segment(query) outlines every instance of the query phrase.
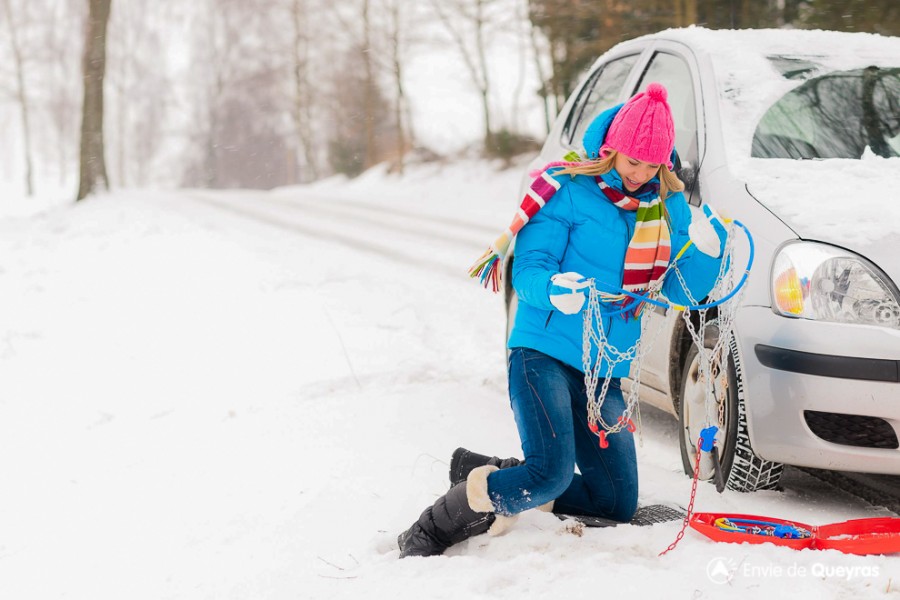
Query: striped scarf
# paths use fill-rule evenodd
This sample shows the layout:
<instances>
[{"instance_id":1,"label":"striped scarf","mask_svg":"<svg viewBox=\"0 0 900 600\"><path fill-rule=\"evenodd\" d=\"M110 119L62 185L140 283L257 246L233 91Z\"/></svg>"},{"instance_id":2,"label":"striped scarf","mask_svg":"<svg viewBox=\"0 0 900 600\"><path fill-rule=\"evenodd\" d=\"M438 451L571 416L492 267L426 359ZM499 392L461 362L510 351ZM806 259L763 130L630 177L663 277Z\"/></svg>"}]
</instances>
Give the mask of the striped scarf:
<instances>
[{"instance_id":1,"label":"striped scarf","mask_svg":"<svg viewBox=\"0 0 900 600\"><path fill-rule=\"evenodd\" d=\"M635 229L626 251L622 286L626 291L635 292L644 291L656 285L667 270L671 253L671 244L669 228L663 214L663 205L657 192L650 200L637 200L607 185L598 175L596 181L600 189L613 204L626 210L637 211Z\"/></svg>"},{"instance_id":2,"label":"striped scarf","mask_svg":"<svg viewBox=\"0 0 900 600\"><path fill-rule=\"evenodd\" d=\"M623 278L623 289L633 292L643 291L657 284L667 269L671 252L671 246L669 228L663 214L663 206L658 193L648 200L638 200L608 186L598 175L595 182L608 200L624 210L637 211L635 229L626 251ZM561 187L561 183L552 177L548 171L549 167L566 166L565 163L551 163L533 181L509 227L469 269L470 277L479 279L483 286L498 293L501 283L501 262L507 253L512 239Z\"/></svg>"}]
</instances>

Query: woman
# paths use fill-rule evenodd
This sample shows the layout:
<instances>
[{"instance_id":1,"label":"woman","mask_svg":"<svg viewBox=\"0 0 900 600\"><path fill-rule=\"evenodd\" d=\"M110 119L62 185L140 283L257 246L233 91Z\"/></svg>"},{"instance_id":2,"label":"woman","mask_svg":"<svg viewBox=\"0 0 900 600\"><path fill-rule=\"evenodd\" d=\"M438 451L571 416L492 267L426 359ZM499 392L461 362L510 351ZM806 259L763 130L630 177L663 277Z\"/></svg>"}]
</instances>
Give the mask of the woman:
<instances>
[{"instance_id":1,"label":"woman","mask_svg":"<svg viewBox=\"0 0 900 600\"><path fill-rule=\"evenodd\" d=\"M685 305L708 294L718 274L727 233L715 213L705 206L706 217L693 223L680 180L673 174L674 128L665 88L655 83L626 102L597 116L584 135L584 148L590 160L578 163L552 163L535 180L512 225L475 268L485 282L497 283L496 269L513 236L517 236L512 278L519 304L509 342L509 392L525 460L501 460L458 450L451 465L451 481L459 481L398 538L402 557L438 555L451 545L490 529L492 535L506 529L516 514L537 507L565 514L593 516L627 522L637 508L638 481L634 439L625 429L599 443L595 423L588 418L583 355L583 319L581 315L591 282L636 292L659 289L669 300ZM632 308L602 319L607 344L621 351L633 347L640 335L640 312ZM626 408L619 381L629 373L630 361L622 360L610 365L603 356L599 371L611 378L601 409L602 421L614 423ZM664 275L676 255L681 279Z\"/></svg>"}]
</instances>

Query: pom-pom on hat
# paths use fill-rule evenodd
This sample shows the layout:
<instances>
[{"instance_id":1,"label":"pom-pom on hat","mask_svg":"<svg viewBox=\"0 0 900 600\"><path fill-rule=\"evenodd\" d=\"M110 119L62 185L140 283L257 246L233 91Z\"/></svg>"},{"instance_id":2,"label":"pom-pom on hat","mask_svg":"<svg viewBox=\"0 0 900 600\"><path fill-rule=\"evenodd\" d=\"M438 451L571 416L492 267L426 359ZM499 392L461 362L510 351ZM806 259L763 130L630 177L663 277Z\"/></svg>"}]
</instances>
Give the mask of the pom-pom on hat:
<instances>
[{"instance_id":1,"label":"pom-pom on hat","mask_svg":"<svg viewBox=\"0 0 900 600\"><path fill-rule=\"evenodd\" d=\"M644 92L636 94L623 105L613 120L602 145L601 154L603 150L615 150L635 159L654 164L665 164L669 169L673 168L671 157L675 141L674 126L670 107L667 101L667 89L659 83L651 83Z\"/></svg>"}]
</instances>

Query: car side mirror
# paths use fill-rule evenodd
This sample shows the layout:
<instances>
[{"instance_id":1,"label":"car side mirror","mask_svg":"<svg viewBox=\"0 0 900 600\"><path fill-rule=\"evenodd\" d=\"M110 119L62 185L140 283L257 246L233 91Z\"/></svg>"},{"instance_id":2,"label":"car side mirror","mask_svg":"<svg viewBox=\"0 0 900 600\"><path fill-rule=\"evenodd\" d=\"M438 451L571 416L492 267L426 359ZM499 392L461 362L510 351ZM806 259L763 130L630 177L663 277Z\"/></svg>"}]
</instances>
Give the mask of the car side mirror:
<instances>
[{"instance_id":1,"label":"car side mirror","mask_svg":"<svg viewBox=\"0 0 900 600\"><path fill-rule=\"evenodd\" d=\"M685 186L684 195L689 198L693 197L698 177L698 170L689 163L684 161L680 169L676 170L676 174ZM699 196L697 196L697 203L699 206Z\"/></svg>"}]
</instances>

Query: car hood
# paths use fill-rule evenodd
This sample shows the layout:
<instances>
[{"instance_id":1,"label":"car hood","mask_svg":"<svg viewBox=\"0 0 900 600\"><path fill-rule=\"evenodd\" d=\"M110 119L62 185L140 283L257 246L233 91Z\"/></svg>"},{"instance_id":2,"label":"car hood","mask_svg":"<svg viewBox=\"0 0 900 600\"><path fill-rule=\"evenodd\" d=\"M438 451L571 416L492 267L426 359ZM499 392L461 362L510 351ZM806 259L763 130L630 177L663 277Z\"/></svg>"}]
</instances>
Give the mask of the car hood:
<instances>
[{"instance_id":1,"label":"car hood","mask_svg":"<svg viewBox=\"0 0 900 600\"><path fill-rule=\"evenodd\" d=\"M896 284L900 285L900 158L885 159L874 155L867 155L859 160L830 159L825 160L752 159L740 176L747 184L748 191L759 201L796 232L800 238L834 244L863 255L884 270Z\"/></svg>"}]
</instances>

